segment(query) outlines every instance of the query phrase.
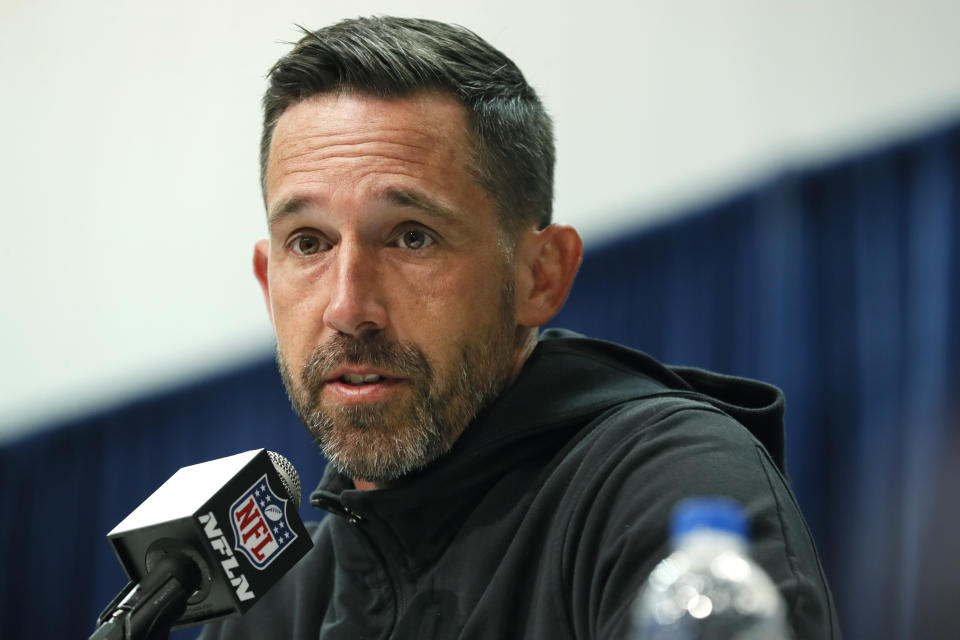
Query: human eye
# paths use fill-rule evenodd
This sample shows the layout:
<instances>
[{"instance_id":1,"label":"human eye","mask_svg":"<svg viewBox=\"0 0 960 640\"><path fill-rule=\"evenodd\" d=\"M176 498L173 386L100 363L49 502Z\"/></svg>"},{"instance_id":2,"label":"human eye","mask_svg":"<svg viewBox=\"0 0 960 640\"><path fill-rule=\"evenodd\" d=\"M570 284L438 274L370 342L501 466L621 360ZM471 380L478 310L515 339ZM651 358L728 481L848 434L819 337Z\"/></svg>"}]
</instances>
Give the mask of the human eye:
<instances>
[{"instance_id":1,"label":"human eye","mask_svg":"<svg viewBox=\"0 0 960 640\"><path fill-rule=\"evenodd\" d=\"M413 250L421 250L433 244L435 240L433 236L425 230L418 228L406 228L399 233L395 241L397 246L404 249Z\"/></svg>"},{"instance_id":2,"label":"human eye","mask_svg":"<svg viewBox=\"0 0 960 640\"><path fill-rule=\"evenodd\" d=\"M293 237L288 246L295 255L302 256L307 256L316 254L329 248L329 243L317 235L308 233L302 233Z\"/></svg>"}]
</instances>

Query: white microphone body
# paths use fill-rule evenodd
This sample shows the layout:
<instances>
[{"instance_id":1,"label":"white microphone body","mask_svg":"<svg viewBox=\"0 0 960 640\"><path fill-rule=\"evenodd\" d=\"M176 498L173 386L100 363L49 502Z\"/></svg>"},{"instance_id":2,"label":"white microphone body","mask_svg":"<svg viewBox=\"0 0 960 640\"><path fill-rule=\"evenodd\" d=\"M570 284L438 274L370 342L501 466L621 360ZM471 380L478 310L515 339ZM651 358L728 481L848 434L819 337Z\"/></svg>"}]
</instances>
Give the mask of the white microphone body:
<instances>
[{"instance_id":1,"label":"white microphone body","mask_svg":"<svg viewBox=\"0 0 960 640\"><path fill-rule=\"evenodd\" d=\"M197 564L201 574L200 586L188 599L184 612L172 624L175 629L245 612L314 545L298 515L300 484L296 472L286 459L274 453L260 449L181 468L107 535L131 582L140 582L153 566L166 556L184 555Z\"/></svg>"}]
</instances>

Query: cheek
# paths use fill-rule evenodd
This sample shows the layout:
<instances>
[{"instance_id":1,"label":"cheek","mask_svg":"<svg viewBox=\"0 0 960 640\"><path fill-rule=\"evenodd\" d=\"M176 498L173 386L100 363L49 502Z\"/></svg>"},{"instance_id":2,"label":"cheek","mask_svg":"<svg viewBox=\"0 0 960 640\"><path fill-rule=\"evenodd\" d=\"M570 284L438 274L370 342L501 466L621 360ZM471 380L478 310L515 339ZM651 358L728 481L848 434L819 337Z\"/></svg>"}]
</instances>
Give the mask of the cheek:
<instances>
[{"instance_id":1,"label":"cheek","mask_svg":"<svg viewBox=\"0 0 960 640\"><path fill-rule=\"evenodd\" d=\"M502 307L503 267L498 263L475 263L469 266L460 266L436 272L425 278L409 278L404 289L405 295L395 296L391 314L396 324L404 323L408 331L414 332L426 342L436 344L462 342L464 337L474 334L478 327L485 326L500 317Z\"/></svg>"},{"instance_id":2,"label":"cheek","mask_svg":"<svg viewBox=\"0 0 960 640\"><path fill-rule=\"evenodd\" d=\"M271 303L274 326L278 345L291 366L299 366L309 355L318 343L319 334L322 330L322 302L314 289L314 295L309 295L310 288L306 290L283 279L273 280L279 284L271 287Z\"/></svg>"}]
</instances>

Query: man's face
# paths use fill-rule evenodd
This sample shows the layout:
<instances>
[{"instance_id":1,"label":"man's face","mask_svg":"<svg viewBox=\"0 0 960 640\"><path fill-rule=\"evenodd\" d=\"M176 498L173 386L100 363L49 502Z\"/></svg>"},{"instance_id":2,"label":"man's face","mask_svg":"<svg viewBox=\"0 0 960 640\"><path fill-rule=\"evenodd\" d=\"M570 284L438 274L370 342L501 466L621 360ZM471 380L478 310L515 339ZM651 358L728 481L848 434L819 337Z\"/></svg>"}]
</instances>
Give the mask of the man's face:
<instances>
[{"instance_id":1,"label":"man's face","mask_svg":"<svg viewBox=\"0 0 960 640\"><path fill-rule=\"evenodd\" d=\"M254 266L266 294L278 341L278 361L291 401L329 459L343 474L376 483L387 483L425 465L449 449L468 423L515 376L520 364L513 296L514 271L499 231L497 212L490 195L473 180L465 110L451 97L428 93L408 98L385 100L357 95L324 95L293 104L279 119L273 138L266 175L269 239L258 244Z\"/></svg>"}]
</instances>

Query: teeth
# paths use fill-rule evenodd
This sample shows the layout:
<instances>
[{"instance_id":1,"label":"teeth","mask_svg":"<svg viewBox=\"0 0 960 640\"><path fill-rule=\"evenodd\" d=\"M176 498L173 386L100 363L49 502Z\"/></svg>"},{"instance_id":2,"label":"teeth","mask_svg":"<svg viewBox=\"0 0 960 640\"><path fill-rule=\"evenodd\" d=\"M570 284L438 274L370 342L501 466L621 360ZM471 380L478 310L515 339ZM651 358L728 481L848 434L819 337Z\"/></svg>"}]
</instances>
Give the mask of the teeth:
<instances>
[{"instance_id":1,"label":"teeth","mask_svg":"<svg viewBox=\"0 0 960 640\"><path fill-rule=\"evenodd\" d=\"M381 376L374 374L363 374L349 373L342 376L342 379L347 383L353 385L359 385L376 382L380 380Z\"/></svg>"}]
</instances>

